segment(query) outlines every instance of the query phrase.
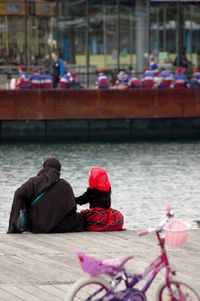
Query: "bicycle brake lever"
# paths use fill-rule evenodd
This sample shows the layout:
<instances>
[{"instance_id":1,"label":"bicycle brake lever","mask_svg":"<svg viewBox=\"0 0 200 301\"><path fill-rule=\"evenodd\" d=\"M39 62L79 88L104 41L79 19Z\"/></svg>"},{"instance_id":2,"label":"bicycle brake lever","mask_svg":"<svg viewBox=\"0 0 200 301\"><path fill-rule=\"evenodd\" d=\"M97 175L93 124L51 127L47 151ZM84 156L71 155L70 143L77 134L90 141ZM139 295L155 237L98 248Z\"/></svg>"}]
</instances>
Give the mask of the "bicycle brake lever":
<instances>
[{"instance_id":1,"label":"bicycle brake lever","mask_svg":"<svg viewBox=\"0 0 200 301\"><path fill-rule=\"evenodd\" d=\"M145 236L149 234L149 230L143 230L139 232L138 235L139 236Z\"/></svg>"},{"instance_id":2,"label":"bicycle brake lever","mask_svg":"<svg viewBox=\"0 0 200 301\"><path fill-rule=\"evenodd\" d=\"M155 230L154 228L150 228L143 230L138 233L138 236L145 236L151 233L152 232L156 231Z\"/></svg>"}]
</instances>

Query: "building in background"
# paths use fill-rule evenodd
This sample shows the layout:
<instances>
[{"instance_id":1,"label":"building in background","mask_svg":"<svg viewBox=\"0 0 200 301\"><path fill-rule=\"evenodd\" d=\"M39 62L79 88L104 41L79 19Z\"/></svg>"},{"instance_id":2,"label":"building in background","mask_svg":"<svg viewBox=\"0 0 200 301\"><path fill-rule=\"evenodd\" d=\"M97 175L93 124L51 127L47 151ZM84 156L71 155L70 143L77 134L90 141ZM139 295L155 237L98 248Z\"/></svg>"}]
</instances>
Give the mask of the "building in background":
<instances>
[{"instance_id":1,"label":"building in background","mask_svg":"<svg viewBox=\"0 0 200 301\"><path fill-rule=\"evenodd\" d=\"M188 59L196 66L197 54L200 50L200 1L174 0L165 1L161 0L31 0L8 0L0 2L0 64L4 70L19 64L24 64L28 66L38 65L47 68L50 64L50 54L53 49L57 48L63 58L78 71L86 73L102 68L118 70L123 68L127 69L130 67L138 72L142 72L148 62L149 54L153 55L160 65L169 66L185 46ZM91 81L88 75L87 84Z\"/></svg>"}]
</instances>

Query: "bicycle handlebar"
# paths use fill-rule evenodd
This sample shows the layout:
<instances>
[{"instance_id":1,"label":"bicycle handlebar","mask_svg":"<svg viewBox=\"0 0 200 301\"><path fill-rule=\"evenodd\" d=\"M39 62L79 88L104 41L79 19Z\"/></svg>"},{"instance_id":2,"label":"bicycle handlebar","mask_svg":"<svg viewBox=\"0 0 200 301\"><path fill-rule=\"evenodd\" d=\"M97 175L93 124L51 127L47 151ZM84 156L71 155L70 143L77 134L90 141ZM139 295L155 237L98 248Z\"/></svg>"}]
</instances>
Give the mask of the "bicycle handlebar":
<instances>
[{"instance_id":1,"label":"bicycle handlebar","mask_svg":"<svg viewBox=\"0 0 200 301\"><path fill-rule=\"evenodd\" d=\"M138 235L139 236L145 236L152 232L159 232L163 231L164 228L169 221L174 215L174 211L172 210L170 205L168 204L166 207L166 216L164 220L162 220L158 227L159 228L153 228L145 229L139 232Z\"/></svg>"}]
</instances>

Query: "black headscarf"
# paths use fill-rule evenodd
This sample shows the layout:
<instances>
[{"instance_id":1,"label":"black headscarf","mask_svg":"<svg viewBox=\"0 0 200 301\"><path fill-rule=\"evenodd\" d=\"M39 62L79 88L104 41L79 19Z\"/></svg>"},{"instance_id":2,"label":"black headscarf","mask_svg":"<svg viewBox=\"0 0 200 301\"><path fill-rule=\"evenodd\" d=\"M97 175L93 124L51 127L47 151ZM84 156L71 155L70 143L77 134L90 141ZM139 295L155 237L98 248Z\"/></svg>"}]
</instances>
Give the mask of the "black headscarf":
<instances>
[{"instance_id":1,"label":"black headscarf","mask_svg":"<svg viewBox=\"0 0 200 301\"><path fill-rule=\"evenodd\" d=\"M35 197L48 189L59 180L60 177L61 165L58 159L51 157L44 161L43 166L43 167L39 172L36 177L31 178L34 188L33 197Z\"/></svg>"},{"instance_id":2,"label":"black headscarf","mask_svg":"<svg viewBox=\"0 0 200 301\"><path fill-rule=\"evenodd\" d=\"M54 168L60 172L61 170L61 164L58 159L54 158L55 157L51 157L47 159L46 159L43 164L43 168L47 168L51 167L49 168Z\"/></svg>"}]
</instances>

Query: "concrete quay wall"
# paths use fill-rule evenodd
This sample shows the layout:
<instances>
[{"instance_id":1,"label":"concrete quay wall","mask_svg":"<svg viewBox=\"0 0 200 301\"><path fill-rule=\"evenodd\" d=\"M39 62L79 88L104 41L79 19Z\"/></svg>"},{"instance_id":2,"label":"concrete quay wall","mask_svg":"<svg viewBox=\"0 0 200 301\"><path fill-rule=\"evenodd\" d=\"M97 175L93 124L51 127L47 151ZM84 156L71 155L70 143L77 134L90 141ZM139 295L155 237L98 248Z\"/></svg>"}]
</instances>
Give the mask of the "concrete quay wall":
<instances>
[{"instance_id":1,"label":"concrete quay wall","mask_svg":"<svg viewBox=\"0 0 200 301\"><path fill-rule=\"evenodd\" d=\"M184 88L182 89L108 90L104 91L100 90L68 90L64 91L58 90L18 91L0 91L0 141L102 141L128 141L144 139L187 139L200 138L200 89L194 89Z\"/></svg>"}]
</instances>

